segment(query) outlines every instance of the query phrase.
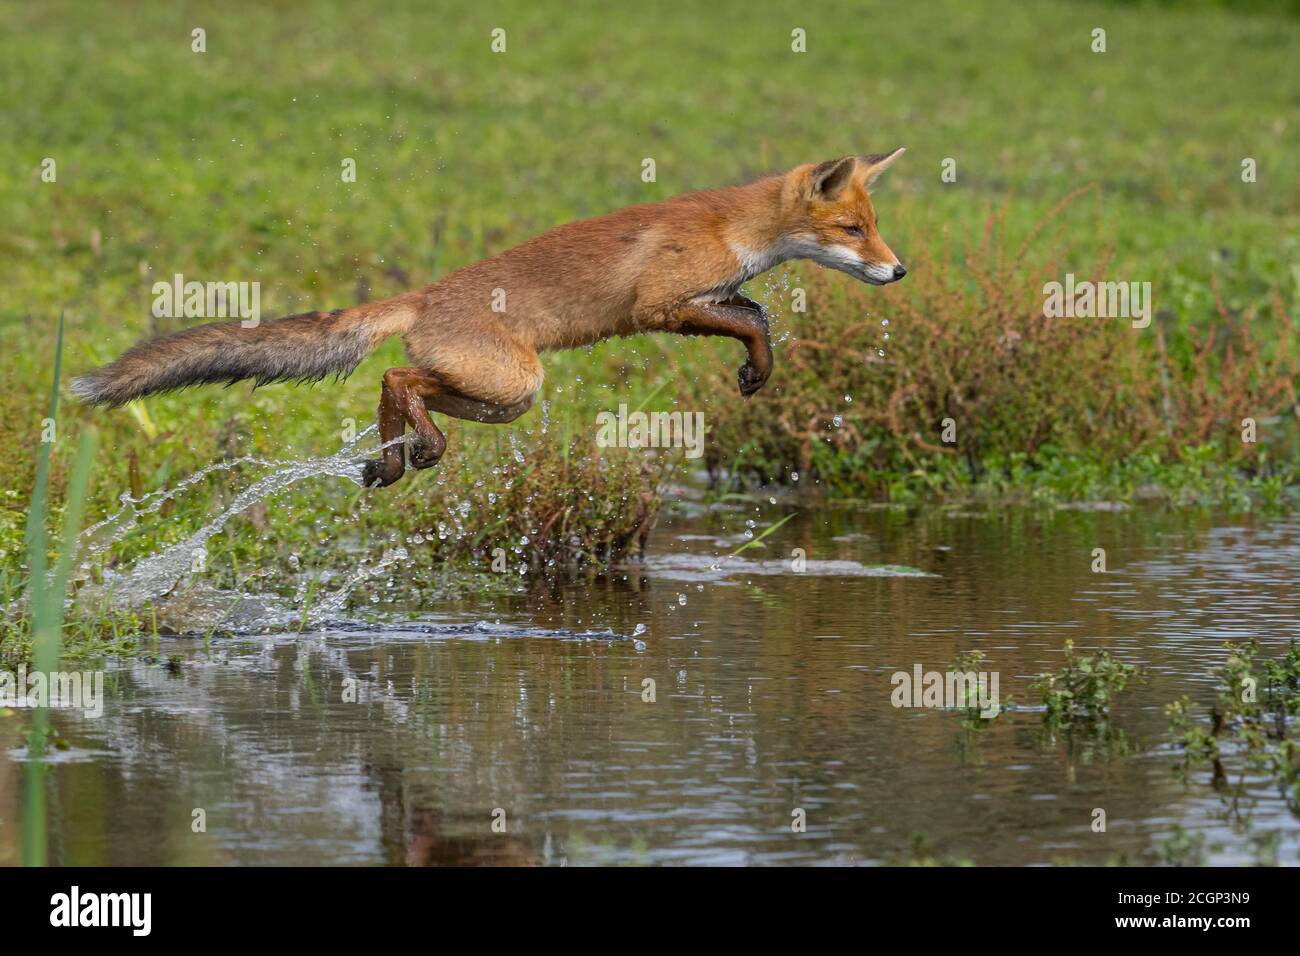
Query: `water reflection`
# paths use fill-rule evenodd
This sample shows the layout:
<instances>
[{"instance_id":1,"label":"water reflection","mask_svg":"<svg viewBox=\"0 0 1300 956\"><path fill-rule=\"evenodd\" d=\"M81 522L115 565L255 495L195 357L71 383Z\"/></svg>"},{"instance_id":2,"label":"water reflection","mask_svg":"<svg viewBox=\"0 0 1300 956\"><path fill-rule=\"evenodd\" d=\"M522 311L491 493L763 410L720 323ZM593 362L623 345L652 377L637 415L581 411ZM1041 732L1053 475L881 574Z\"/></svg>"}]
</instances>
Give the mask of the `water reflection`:
<instances>
[{"instance_id":1,"label":"water reflection","mask_svg":"<svg viewBox=\"0 0 1300 956\"><path fill-rule=\"evenodd\" d=\"M844 509L804 514L740 557L728 560L751 512L679 517L660 528L649 561L598 578L526 587L491 601L465 596L434 608L388 607L389 625L217 640L163 639L151 657L111 666L104 718L54 715L67 749L58 752L52 796L51 860L72 864L229 863L507 864L674 863L882 863L908 859L919 842L933 857L986 864L1154 862L1175 824L1208 838L1211 862L1250 862L1256 851L1232 815L1231 795L1205 771L1186 789L1175 777L1162 706L1184 693L1208 702L1223 640L1260 639L1268 657L1300 635L1300 597L1293 583L1300 545L1298 524L1138 512L953 514ZM1125 692L1104 732L1051 737L1033 709L1008 713L977 734L964 733L954 713L890 706L892 672L947 668L963 650L983 649L1006 694L1029 704L1028 679L1060 664L1066 638L1147 666L1148 683ZM23 713L0 718L0 862L16 862ZM1282 862L1296 861L1300 827L1265 781L1248 778L1252 832L1277 832ZM1109 573L1092 574L1092 551L1105 547ZM1107 811L1106 833L1091 830L1094 809ZM195 810L203 810L207 832L194 832ZM808 560L803 573L792 569L797 550ZM791 830L801 810L807 832Z\"/></svg>"}]
</instances>

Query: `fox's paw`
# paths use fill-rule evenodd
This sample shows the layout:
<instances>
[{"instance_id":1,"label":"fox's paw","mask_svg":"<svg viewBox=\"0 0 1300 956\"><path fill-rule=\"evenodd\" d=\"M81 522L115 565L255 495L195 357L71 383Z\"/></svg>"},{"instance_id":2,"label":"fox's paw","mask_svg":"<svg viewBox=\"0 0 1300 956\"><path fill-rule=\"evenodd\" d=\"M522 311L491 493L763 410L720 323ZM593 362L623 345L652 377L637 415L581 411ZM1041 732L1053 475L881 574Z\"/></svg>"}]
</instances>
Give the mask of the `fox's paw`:
<instances>
[{"instance_id":1,"label":"fox's paw","mask_svg":"<svg viewBox=\"0 0 1300 956\"><path fill-rule=\"evenodd\" d=\"M375 488L388 486L399 480L404 472L404 467L399 461L395 467L387 466L384 460L366 460L363 465L362 472L362 484L368 488Z\"/></svg>"},{"instance_id":2,"label":"fox's paw","mask_svg":"<svg viewBox=\"0 0 1300 956\"><path fill-rule=\"evenodd\" d=\"M439 435L429 438L415 433L406 442L410 466L419 469L430 468L437 464L445 452L446 444L445 440Z\"/></svg>"},{"instance_id":3,"label":"fox's paw","mask_svg":"<svg viewBox=\"0 0 1300 956\"><path fill-rule=\"evenodd\" d=\"M770 365L766 370L761 370L751 362L746 362L738 371L738 380L741 396L747 399L763 387L770 375L771 369Z\"/></svg>"}]
</instances>

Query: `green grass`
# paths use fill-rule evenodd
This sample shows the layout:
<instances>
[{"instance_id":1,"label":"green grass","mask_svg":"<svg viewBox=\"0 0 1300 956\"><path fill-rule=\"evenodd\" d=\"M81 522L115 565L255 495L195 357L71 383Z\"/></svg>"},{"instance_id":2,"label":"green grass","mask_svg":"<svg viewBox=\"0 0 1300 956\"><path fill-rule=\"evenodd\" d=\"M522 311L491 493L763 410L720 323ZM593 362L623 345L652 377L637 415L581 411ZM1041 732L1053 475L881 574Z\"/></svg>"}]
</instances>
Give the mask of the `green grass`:
<instances>
[{"instance_id":1,"label":"green grass","mask_svg":"<svg viewBox=\"0 0 1300 956\"><path fill-rule=\"evenodd\" d=\"M149 317L152 282L169 277L261 282L263 315L352 305L362 284L374 299L408 289L572 218L747 178L797 163L906 145L909 151L883 182L877 201L884 237L907 262L981 230L994 209L1008 234L1024 235L1058 199L1084 183L1099 183L1101 202L1076 224L1075 251L1086 262L1113 248L1118 275L1150 283L1171 327L1195 327L1213 314L1212 273L1234 314L1277 293L1294 312L1300 275L1300 74L1300 25L1291 6L1055 3L894 5L670 2L619 8L582 2L557 8L514 1L473 6L400 3L101 5L61 2L0 7L0 168L0 254L7 265L0 320L9 371L0 385L0 413L11 450L34 447L59 313L67 314L66 366L72 374L108 360L141 336L176 325ZM735 344L647 337L546 358L550 428L531 427L455 426L443 475L409 473L401 485L372 497L339 480L318 480L277 498L267 518L232 522L207 561L228 582L299 556L308 572L355 561L450 520L484 475L508 481L512 435L549 462L589 446L597 412L625 402L669 408L682 383L741 363ZM63 407L59 435L74 436L93 420L102 431L88 508L91 521L108 511L123 490L152 491L226 455L291 459L336 451L344 430L372 419L382 369L404 362L394 341L340 385L212 388L150 399L129 411ZM23 570L22 534L34 479L32 455L11 453L0 462L0 562L14 580ZM139 529L117 554L126 560L179 540L229 497L234 484L216 479ZM444 557L475 560L518 530L485 496L467 523L476 544ZM654 491L660 478L624 460L600 491L618 506ZM59 439L48 474L53 501L64 500L74 443ZM587 489L553 487L549 499L582 512L594 528L609 517L586 512ZM903 471L883 478L895 496L935 484ZM1039 467L1002 470L1007 483L1034 483ZM1100 466L1073 458L1056 473L1091 475ZM705 414L739 400L731 387L715 395ZM1258 183L1241 183L1242 158L1258 161ZM190 30L205 28L208 53L191 53ZM490 52L490 30L507 30L507 53ZM790 52L793 28L807 30L808 53ZM1090 52L1090 32L1107 29L1108 52ZM57 161L57 183L40 181L42 158ZM342 159L356 159L357 183L341 182ZM957 160L957 182L940 181L942 160ZM657 182L640 179L645 157L656 160Z\"/></svg>"}]
</instances>

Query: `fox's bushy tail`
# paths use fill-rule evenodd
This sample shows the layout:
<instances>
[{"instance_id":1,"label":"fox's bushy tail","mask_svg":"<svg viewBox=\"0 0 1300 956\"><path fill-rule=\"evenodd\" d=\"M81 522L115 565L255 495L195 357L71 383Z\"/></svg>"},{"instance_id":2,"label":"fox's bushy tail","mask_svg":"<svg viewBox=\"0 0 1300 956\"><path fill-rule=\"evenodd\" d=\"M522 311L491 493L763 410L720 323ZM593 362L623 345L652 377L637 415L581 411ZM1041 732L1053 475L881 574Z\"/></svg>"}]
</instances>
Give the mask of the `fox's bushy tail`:
<instances>
[{"instance_id":1,"label":"fox's bushy tail","mask_svg":"<svg viewBox=\"0 0 1300 956\"><path fill-rule=\"evenodd\" d=\"M258 385L281 381L314 382L332 374L346 376L385 338L407 331L417 315L417 294L407 294L376 303L328 313L304 313L245 327L240 320L207 324L141 342L113 362L73 380L72 391L86 402L98 405L119 406L143 396L196 385L254 379Z\"/></svg>"}]
</instances>

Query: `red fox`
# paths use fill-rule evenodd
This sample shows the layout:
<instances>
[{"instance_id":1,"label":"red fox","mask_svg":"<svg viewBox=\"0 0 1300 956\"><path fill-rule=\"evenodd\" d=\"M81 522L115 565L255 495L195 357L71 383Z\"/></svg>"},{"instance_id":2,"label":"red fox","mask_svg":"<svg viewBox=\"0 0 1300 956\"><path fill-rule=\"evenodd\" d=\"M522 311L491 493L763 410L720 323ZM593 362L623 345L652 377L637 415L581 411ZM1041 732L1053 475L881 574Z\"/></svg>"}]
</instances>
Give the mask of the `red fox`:
<instances>
[{"instance_id":1,"label":"red fox","mask_svg":"<svg viewBox=\"0 0 1300 956\"><path fill-rule=\"evenodd\" d=\"M808 164L741 186L691 193L560 226L495 256L457 270L424 289L353 308L295 315L245 328L239 320L202 325L137 344L112 363L74 380L73 392L91 404L118 406L145 395L205 383L317 381L330 374L347 375L384 339L400 333L413 367L388 369L383 376L378 419L383 458L366 462L361 477L367 487L389 486L403 475L407 461L415 469L435 466L447 448L445 438L430 418L429 410L476 422L507 423L529 410L544 378L538 352L590 344L607 338L659 331L737 338L749 354L738 373L740 395L748 398L765 384L774 367L767 320L763 307L739 293L741 285L785 260L809 259L875 285L898 281L907 272L879 235L868 188L905 150ZM399 442L409 424L414 436Z\"/></svg>"}]
</instances>

